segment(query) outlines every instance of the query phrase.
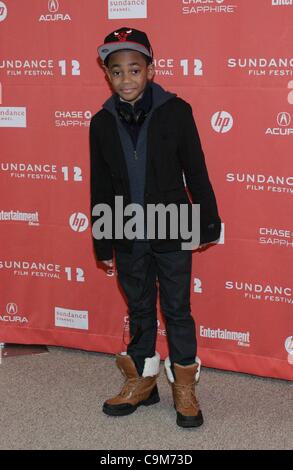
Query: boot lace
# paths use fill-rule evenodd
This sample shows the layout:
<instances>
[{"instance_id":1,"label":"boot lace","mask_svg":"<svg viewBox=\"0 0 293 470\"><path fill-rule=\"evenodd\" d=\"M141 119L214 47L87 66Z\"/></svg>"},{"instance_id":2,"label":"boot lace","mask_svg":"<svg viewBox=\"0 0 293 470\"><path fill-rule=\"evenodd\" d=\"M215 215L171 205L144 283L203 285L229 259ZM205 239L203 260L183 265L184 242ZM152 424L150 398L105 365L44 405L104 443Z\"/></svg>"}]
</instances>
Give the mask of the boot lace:
<instances>
[{"instance_id":1,"label":"boot lace","mask_svg":"<svg viewBox=\"0 0 293 470\"><path fill-rule=\"evenodd\" d=\"M136 378L130 378L126 380L119 394L117 395L123 398L128 398L131 396L135 389L137 385L138 379Z\"/></svg>"},{"instance_id":2,"label":"boot lace","mask_svg":"<svg viewBox=\"0 0 293 470\"><path fill-rule=\"evenodd\" d=\"M174 386L178 399L184 408L188 408L190 406L194 407L198 412L199 408L199 404L196 398L195 391L195 387L196 383L195 381L190 384L174 384Z\"/></svg>"}]
</instances>

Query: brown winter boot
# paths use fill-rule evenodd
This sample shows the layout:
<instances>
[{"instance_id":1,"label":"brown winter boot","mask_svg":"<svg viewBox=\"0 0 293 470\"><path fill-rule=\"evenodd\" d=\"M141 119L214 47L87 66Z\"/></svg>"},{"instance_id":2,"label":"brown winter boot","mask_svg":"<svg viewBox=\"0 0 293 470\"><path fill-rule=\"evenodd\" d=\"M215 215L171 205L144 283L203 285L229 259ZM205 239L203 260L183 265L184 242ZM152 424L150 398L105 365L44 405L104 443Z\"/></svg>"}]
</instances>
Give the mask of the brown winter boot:
<instances>
[{"instance_id":1,"label":"brown winter boot","mask_svg":"<svg viewBox=\"0 0 293 470\"><path fill-rule=\"evenodd\" d=\"M156 381L159 374L160 356L157 352L152 358L146 358L143 371L142 376L139 376L134 362L131 357L125 353L117 354L116 357L116 364L126 379L122 388L122 389L118 395L110 399L106 400L103 406L103 412L112 416L123 416L133 413L140 405L148 406L156 403L160 401Z\"/></svg>"},{"instance_id":2,"label":"brown winter boot","mask_svg":"<svg viewBox=\"0 0 293 470\"><path fill-rule=\"evenodd\" d=\"M174 406L177 412L177 425L183 427L197 427L203 424L203 417L195 393L195 386L199 379L200 362L196 362L193 364L185 366L175 363L174 366L175 380L171 367L171 363L168 356L165 361L165 371L168 379L171 384L174 402Z\"/></svg>"}]
</instances>

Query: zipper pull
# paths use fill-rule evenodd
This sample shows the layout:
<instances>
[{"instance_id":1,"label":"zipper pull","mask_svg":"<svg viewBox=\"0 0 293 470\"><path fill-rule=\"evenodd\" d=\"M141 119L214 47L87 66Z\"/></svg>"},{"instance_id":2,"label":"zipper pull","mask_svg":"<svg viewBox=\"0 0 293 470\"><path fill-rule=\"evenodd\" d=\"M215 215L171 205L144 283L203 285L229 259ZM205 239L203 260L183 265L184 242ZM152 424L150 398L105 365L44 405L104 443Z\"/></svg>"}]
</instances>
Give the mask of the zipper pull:
<instances>
[{"instance_id":1,"label":"zipper pull","mask_svg":"<svg viewBox=\"0 0 293 470\"><path fill-rule=\"evenodd\" d=\"M134 159L137 160L138 159L137 155L137 151L135 149L134 152Z\"/></svg>"}]
</instances>

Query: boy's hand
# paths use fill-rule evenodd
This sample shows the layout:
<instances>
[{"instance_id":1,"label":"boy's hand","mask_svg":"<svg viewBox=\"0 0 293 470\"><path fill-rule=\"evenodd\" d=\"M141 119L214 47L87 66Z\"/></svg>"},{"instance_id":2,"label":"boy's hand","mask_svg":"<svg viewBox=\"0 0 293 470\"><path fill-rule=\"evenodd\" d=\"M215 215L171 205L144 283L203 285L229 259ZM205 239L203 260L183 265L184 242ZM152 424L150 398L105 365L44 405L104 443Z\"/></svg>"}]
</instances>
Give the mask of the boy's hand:
<instances>
[{"instance_id":1,"label":"boy's hand","mask_svg":"<svg viewBox=\"0 0 293 470\"><path fill-rule=\"evenodd\" d=\"M213 242L208 242L206 243L200 244L198 248L198 249L202 249L211 244L211 243L215 243Z\"/></svg>"},{"instance_id":2,"label":"boy's hand","mask_svg":"<svg viewBox=\"0 0 293 470\"><path fill-rule=\"evenodd\" d=\"M112 269L113 265L113 259L109 259L111 260L102 260L101 262L108 267L111 267Z\"/></svg>"}]
</instances>

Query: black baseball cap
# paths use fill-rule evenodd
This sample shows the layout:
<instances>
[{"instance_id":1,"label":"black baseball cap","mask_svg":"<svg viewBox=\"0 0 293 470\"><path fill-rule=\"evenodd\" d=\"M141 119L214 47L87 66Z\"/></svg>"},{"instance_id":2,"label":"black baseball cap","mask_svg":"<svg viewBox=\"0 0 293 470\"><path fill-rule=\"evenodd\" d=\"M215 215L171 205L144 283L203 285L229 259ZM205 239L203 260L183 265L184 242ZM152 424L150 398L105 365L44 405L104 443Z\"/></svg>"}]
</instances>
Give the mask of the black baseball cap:
<instances>
[{"instance_id":1,"label":"black baseball cap","mask_svg":"<svg viewBox=\"0 0 293 470\"><path fill-rule=\"evenodd\" d=\"M101 58L104 62L107 57L112 53L124 49L128 49L140 52L147 56L152 60L153 58L153 51L147 36L146 33L133 28L123 27L114 31L104 38L104 44L98 47L98 52Z\"/></svg>"}]
</instances>

